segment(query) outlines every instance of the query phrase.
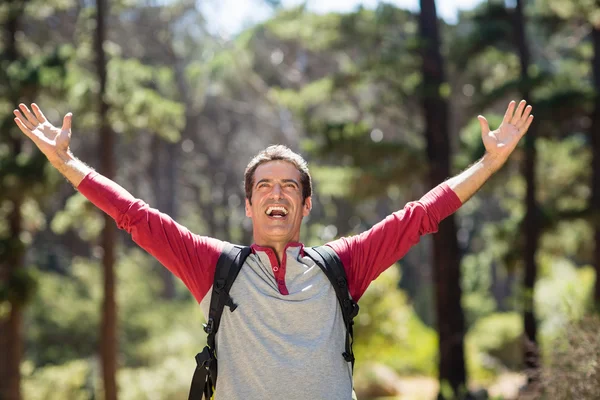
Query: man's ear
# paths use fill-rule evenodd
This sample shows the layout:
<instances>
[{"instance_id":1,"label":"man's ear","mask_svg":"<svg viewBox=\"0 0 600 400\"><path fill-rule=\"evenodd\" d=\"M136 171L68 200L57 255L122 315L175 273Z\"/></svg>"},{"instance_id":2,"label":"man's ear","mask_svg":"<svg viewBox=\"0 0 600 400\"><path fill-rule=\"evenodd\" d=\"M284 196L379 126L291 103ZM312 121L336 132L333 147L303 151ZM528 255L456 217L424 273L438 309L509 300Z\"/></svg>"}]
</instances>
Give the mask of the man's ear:
<instances>
[{"instance_id":1,"label":"man's ear","mask_svg":"<svg viewBox=\"0 0 600 400\"><path fill-rule=\"evenodd\" d=\"M252 218L252 211L250 202L248 198L246 198L245 201L245 212L247 217Z\"/></svg>"},{"instance_id":2,"label":"man's ear","mask_svg":"<svg viewBox=\"0 0 600 400\"><path fill-rule=\"evenodd\" d=\"M312 199L310 196L305 199L303 207L303 215L304 217L308 216L312 208Z\"/></svg>"}]
</instances>

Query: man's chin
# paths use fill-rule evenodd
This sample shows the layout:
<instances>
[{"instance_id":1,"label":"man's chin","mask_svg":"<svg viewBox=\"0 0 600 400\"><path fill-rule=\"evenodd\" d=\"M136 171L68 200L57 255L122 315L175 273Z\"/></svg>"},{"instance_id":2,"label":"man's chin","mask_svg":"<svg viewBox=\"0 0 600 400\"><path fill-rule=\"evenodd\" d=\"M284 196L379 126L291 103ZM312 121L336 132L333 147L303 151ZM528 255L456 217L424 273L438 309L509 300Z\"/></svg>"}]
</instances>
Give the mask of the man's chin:
<instances>
[{"instance_id":1,"label":"man's chin","mask_svg":"<svg viewBox=\"0 0 600 400\"><path fill-rule=\"evenodd\" d=\"M264 235L271 237L282 237L291 236L291 230L277 227L274 227L276 228L266 230Z\"/></svg>"},{"instance_id":2,"label":"man's chin","mask_svg":"<svg viewBox=\"0 0 600 400\"><path fill-rule=\"evenodd\" d=\"M292 229L288 227L278 226L273 226L265 230L263 234L265 238L272 239L283 240L281 239L291 238L295 236Z\"/></svg>"}]
</instances>

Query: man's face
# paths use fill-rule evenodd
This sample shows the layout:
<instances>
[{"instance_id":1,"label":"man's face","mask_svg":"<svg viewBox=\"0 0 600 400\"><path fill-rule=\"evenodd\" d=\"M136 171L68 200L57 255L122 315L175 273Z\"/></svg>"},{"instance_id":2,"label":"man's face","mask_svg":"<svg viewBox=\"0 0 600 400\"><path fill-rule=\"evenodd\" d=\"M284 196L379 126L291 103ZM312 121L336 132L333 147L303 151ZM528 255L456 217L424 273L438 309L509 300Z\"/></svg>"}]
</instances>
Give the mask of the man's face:
<instances>
[{"instance_id":1,"label":"man's face","mask_svg":"<svg viewBox=\"0 0 600 400\"><path fill-rule=\"evenodd\" d=\"M260 245L267 245L277 242L286 242L299 241L300 228L303 217L309 214L311 207L311 197L307 198L303 203L300 173L294 165L285 161L276 160L264 163L257 167L254 174L251 202L246 198L246 215L252 219L253 225L254 241Z\"/></svg>"}]
</instances>

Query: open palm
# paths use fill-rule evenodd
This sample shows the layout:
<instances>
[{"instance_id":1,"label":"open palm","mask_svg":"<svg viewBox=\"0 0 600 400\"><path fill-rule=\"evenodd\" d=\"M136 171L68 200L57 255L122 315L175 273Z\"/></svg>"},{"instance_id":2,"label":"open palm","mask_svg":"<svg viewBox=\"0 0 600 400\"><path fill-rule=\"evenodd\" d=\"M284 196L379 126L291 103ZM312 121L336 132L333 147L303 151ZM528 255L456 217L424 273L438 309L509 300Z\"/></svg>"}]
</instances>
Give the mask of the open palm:
<instances>
[{"instance_id":1,"label":"open palm","mask_svg":"<svg viewBox=\"0 0 600 400\"><path fill-rule=\"evenodd\" d=\"M482 131L482 139L487 153L502 160L508 158L520 140L528 130L533 120L533 116L530 115L532 108L530 105L526 105L526 101L522 99L515 111L516 104L515 100L510 102L502 122L500 126L495 130L491 131L487 120L482 116L478 116Z\"/></svg>"},{"instance_id":2,"label":"open palm","mask_svg":"<svg viewBox=\"0 0 600 400\"><path fill-rule=\"evenodd\" d=\"M25 104L19 104L19 109L14 109L15 122L22 132L32 140L40 150L48 157L55 155L60 152L68 152L71 134L71 126L72 114L68 113L64 118L62 128L57 128L48 121L37 105L34 102L31 107L33 111L32 113Z\"/></svg>"}]
</instances>

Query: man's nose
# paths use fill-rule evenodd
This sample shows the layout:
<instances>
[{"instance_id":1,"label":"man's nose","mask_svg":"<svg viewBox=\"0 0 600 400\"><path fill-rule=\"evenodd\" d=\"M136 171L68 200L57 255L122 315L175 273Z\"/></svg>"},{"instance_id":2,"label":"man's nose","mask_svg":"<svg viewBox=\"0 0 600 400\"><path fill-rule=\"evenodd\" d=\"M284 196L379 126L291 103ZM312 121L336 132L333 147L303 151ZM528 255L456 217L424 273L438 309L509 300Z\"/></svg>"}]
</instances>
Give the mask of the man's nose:
<instances>
[{"instance_id":1,"label":"man's nose","mask_svg":"<svg viewBox=\"0 0 600 400\"><path fill-rule=\"evenodd\" d=\"M282 193L282 188L280 184L274 184L271 191L271 197L278 198L280 198Z\"/></svg>"}]
</instances>

